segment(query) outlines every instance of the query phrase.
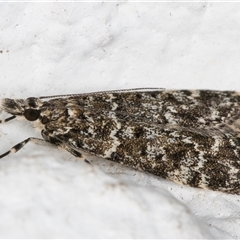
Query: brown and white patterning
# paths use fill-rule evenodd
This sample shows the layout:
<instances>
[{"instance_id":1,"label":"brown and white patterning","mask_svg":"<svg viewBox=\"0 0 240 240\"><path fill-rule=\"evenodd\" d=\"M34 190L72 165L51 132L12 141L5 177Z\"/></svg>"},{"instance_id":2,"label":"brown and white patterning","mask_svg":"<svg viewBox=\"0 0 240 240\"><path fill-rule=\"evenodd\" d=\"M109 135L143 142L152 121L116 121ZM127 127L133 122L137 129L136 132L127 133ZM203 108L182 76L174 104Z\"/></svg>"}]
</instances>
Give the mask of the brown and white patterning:
<instances>
[{"instance_id":1,"label":"brown and white patterning","mask_svg":"<svg viewBox=\"0 0 240 240\"><path fill-rule=\"evenodd\" d=\"M86 153L100 157L146 172L186 185L240 195L240 92L229 91L196 90L130 89L131 90L99 92L83 94L21 99L10 99L6 98L2 100L2 107L4 111L13 115L2 122L11 120L18 116L34 122L35 126L40 129L43 139L29 138L16 145L10 150L0 156L1 158L22 148L28 141L46 141L65 149L77 157L82 157Z\"/></svg>"}]
</instances>

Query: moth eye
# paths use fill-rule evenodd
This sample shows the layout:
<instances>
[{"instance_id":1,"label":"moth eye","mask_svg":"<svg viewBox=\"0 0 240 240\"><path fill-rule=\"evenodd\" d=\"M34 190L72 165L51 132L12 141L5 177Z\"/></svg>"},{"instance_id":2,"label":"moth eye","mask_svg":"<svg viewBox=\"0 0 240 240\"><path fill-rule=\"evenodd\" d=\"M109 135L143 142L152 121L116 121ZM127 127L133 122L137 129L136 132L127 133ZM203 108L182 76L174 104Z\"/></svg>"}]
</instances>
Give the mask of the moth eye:
<instances>
[{"instance_id":1,"label":"moth eye","mask_svg":"<svg viewBox=\"0 0 240 240\"><path fill-rule=\"evenodd\" d=\"M32 109L27 109L26 111L25 109L24 115L26 119L30 121L34 121L38 119L40 115L40 110Z\"/></svg>"}]
</instances>

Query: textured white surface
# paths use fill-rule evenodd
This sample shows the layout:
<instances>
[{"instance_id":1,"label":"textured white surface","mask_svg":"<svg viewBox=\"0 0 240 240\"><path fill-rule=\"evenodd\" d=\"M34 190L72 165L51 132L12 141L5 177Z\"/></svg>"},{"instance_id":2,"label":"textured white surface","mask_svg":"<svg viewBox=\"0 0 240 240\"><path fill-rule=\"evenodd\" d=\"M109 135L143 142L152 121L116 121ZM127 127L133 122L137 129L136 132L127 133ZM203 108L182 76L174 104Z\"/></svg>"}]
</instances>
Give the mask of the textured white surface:
<instances>
[{"instance_id":1,"label":"textured white surface","mask_svg":"<svg viewBox=\"0 0 240 240\"><path fill-rule=\"evenodd\" d=\"M240 90L240 58L239 3L0 3L0 97L25 98L31 96L35 96L138 87L234 89ZM92 165L81 162L69 154L55 148L29 144L19 152L0 161L0 238L61 238L233 238L240 238L240 204L238 196L180 186L156 177L124 168L100 159L94 159ZM1 152L29 136L39 136L28 122L13 121L0 126Z\"/></svg>"}]
</instances>

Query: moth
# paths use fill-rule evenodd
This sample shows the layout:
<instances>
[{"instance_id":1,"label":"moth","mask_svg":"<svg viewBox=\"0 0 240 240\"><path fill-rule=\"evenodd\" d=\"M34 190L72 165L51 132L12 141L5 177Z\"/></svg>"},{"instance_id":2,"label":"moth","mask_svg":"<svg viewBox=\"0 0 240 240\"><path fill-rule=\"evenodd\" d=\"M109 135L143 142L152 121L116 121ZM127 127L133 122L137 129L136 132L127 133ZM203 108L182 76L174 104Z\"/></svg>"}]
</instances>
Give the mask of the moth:
<instances>
[{"instance_id":1,"label":"moth","mask_svg":"<svg viewBox=\"0 0 240 240\"><path fill-rule=\"evenodd\" d=\"M37 98L33 97L25 99L12 99L6 98L2 99L2 110L12 115L1 122L5 122L22 117L28 121L33 122L34 126L41 131L42 139L29 138L17 144L10 150L0 156L1 159L12 152L16 152L29 142L47 142L60 147L77 157L83 158L86 153L119 163L132 168L147 172L178 183L200 188L209 189L234 194L240 194L240 93L232 91L196 90L133 89L129 90L87 93L72 95L41 97Z\"/></svg>"}]
</instances>

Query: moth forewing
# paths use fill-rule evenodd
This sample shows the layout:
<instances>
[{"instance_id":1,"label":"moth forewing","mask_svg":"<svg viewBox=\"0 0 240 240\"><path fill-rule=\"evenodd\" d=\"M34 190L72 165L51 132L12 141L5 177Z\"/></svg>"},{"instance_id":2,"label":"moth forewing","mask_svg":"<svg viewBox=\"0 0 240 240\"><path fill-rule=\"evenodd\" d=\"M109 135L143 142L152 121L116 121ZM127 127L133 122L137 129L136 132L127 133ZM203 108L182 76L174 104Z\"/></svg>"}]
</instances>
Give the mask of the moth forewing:
<instances>
[{"instance_id":1,"label":"moth forewing","mask_svg":"<svg viewBox=\"0 0 240 240\"><path fill-rule=\"evenodd\" d=\"M83 152L100 157L174 181L183 184L236 194L240 194L239 128L240 104L239 93L230 91L197 90L193 91L185 90L167 90L157 89L145 90L133 89L129 91L111 91L95 93L71 95L21 99L3 99L2 104L3 111L13 115L4 121L12 120L16 116L23 116L26 120L34 122L36 127L41 130L43 139L29 138L16 145L9 151L0 156L0 158L20 149L29 141L41 142L46 141L65 149L75 156L82 157Z\"/></svg>"}]
</instances>

